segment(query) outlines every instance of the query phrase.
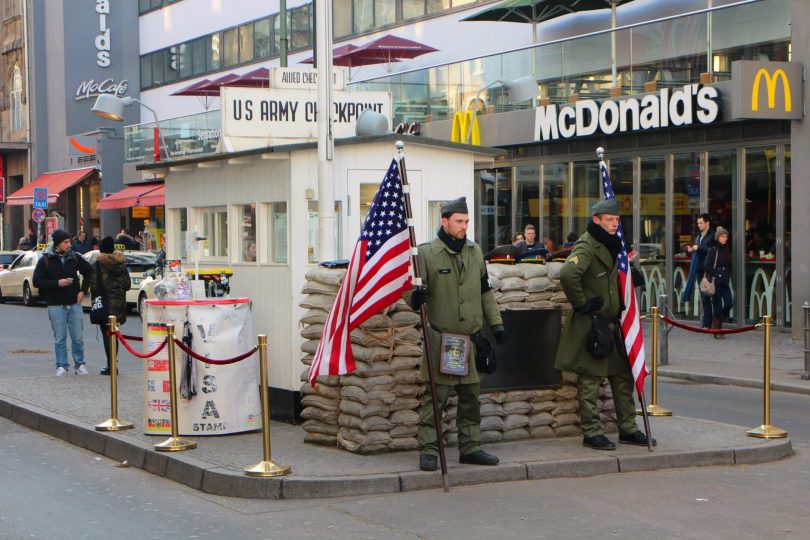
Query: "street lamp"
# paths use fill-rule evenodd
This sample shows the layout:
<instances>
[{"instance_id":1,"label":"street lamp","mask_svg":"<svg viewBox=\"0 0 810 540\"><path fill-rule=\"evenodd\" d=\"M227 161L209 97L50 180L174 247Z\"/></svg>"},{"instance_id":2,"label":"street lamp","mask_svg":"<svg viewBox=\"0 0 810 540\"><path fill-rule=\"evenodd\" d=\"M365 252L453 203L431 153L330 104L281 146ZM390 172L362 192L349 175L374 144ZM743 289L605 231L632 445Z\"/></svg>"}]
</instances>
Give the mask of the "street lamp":
<instances>
[{"instance_id":1,"label":"street lamp","mask_svg":"<svg viewBox=\"0 0 810 540\"><path fill-rule=\"evenodd\" d=\"M465 142L469 144L472 132L473 125L480 101L480 94L485 90L500 84L507 93L507 100L510 104L525 101L536 97L540 94L535 77L528 75L515 80L505 79L500 79L492 82L480 88L473 103L473 109Z\"/></svg>"},{"instance_id":2,"label":"street lamp","mask_svg":"<svg viewBox=\"0 0 810 540\"><path fill-rule=\"evenodd\" d=\"M160 149L157 141L160 140L166 153L167 157L171 158L170 151L160 130L157 115L155 111L136 98L127 96L120 97L110 94L99 94L93 107L91 110L100 117L117 121L123 121L123 108L137 102L138 103L153 114L155 122L154 135L154 161L160 161Z\"/></svg>"}]
</instances>

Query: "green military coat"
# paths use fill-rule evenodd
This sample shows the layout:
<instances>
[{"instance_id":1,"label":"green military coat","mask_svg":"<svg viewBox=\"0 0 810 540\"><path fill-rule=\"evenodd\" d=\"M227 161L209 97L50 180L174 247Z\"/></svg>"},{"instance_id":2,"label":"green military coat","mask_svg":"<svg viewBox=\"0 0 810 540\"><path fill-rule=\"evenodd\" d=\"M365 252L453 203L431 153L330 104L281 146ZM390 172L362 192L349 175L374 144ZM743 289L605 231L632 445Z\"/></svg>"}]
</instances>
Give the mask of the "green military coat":
<instances>
[{"instance_id":1,"label":"green military coat","mask_svg":"<svg viewBox=\"0 0 810 540\"><path fill-rule=\"evenodd\" d=\"M482 252L478 245L468 239L460 254L456 254L438 237L432 241L419 246L419 263L422 280L428 294L427 315L430 326L429 335L436 384L454 385L478 383L481 378L475 367L475 346L471 345L470 368L467 375L463 377L438 373L438 367L442 332L470 335L480 330L485 320L491 326L503 324L494 294L491 290L481 293L482 277L486 278L487 274ZM426 362L423 362L421 374L425 381L428 377Z\"/></svg>"},{"instance_id":2,"label":"green military coat","mask_svg":"<svg viewBox=\"0 0 810 540\"><path fill-rule=\"evenodd\" d=\"M605 304L598 312L603 316L618 320L621 310L621 302L618 277L618 263L613 261L609 249L586 232L576 242L560 273L561 284L572 306L579 307L585 304L588 299L595 297L601 297ZM597 359L586 350L586 339L591 329L591 316L587 314L577 314L572 310L567 317L556 356L555 367L561 370L602 377L619 374L629 369L628 359L620 353L617 344L607 358Z\"/></svg>"}]
</instances>

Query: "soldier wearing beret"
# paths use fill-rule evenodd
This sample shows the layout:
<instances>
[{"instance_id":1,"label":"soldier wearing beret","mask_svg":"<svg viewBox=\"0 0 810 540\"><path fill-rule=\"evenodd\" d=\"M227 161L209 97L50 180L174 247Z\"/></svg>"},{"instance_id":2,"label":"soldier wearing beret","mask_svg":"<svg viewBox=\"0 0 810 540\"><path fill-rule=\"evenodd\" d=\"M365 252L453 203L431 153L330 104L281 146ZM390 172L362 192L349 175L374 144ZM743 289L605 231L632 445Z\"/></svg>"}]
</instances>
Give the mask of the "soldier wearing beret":
<instances>
[{"instance_id":1,"label":"soldier wearing beret","mask_svg":"<svg viewBox=\"0 0 810 540\"><path fill-rule=\"evenodd\" d=\"M556 356L555 368L577 373L579 409L584 446L600 450L615 450L615 444L604 435L597 404L598 391L603 379L607 378L611 386L619 428L619 442L647 446L647 436L638 429L635 420L635 407L633 399L634 382L619 327L619 319L622 308L618 274L618 256L621 250L621 238L616 234L619 223L620 204L615 198L597 202L592 207L592 222L588 224L587 231L576 242L560 273L562 286L574 309L567 317ZM605 358L596 358L585 346L596 314L609 322L614 337L612 349Z\"/></svg>"},{"instance_id":2,"label":"soldier wearing beret","mask_svg":"<svg viewBox=\"0 0 810 540\"><path fill-rule=\"evenodd\" d=\"M441 210L441 226L435 239L418 247L419 261L423 287L412 292L409 303L416 310L426 303L436 396L432 395L429 387L422 399L418 436L420 456L420 469L430 471L437 470L438 446L432 400L436 398L440 415L446 403L451 388L455 388L458 397L457 420L460 462L481 465L497 465L499 461L497 457L482 450L480 432L479 383L482 376L476 371L474 339L470 339L470 348L465 374L450 374L441 370L443 333L470 337L480 331L485 321L490 325L499 344L507 339L494 295L490 288L483 255L479 246L466 237L469 220L466 198L462 197L443 206ZM422 380L428 380L427 365L423 361L421 371Z\"/></svg>"}]
</instances>

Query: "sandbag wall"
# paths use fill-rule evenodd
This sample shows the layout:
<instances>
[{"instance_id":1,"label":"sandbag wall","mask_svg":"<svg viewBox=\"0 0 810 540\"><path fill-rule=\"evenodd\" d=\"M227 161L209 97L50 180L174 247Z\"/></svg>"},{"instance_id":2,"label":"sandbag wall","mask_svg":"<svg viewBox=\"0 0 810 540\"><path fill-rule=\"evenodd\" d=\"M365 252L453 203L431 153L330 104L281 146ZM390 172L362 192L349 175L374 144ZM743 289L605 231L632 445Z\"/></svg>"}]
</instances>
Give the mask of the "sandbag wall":
<instances>
[{"instance_id":1,"label":"sandbag wall","mask_svg":"<svg viewBox=\"0 0 810 540\"><path fill-rule=\"evenodd\" d=\"M416 449L420 398L425 386L418 377L422 353L420 319L402 300L367 321L352 333L351 339L358 370L347 376L318 377L314 389L307 381L308 370L318 346L326 319L346 270L315 267L306 274L305 299L301 306L308 310L301 321L301 334L306 340L302 346L304 368L301 375L302 415L306 442L337 446L362 454L387 451ZM481 426L483 442L575 436L580 434L575 374L565 372L561 388L482 393L480 397L482 421ZM526 264L512 265L488 264L490 281L501 309L563 309L563 318L571 307L559 283L559 270L562 263ZM457 398L452 392L442 419L448 445L455 445L458 439L455 423ZM609 385L600 388L600 413L609 431L617 429Z\"/></svg>"}]
</instances>

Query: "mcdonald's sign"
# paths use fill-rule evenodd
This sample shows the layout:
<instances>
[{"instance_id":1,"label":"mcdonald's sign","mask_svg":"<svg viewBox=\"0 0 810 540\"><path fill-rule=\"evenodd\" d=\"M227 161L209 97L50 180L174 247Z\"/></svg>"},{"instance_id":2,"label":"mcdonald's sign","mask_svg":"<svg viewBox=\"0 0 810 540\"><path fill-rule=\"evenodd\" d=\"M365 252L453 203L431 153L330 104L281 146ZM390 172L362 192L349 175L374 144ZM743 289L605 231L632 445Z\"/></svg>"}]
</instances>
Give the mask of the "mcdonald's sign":
<instances>
[{"instance_id":1,"label":"mcdonald's sign","mask_svg":"<svg viewBox=\"0 0 810 540\"><path fill-rule=\"evenodd\" d=\"M737 61L732 63L732 81L734 89L732 101L732 119L802 119L802 98L803 94L802 67L801 63L787 62Z\"/></svg>"},{"instance_id":2,"label":"mcdonald's sign","mask_svg":"<svg viewBox=\"0 0 810 540\"><path fill-rule=\"evenodd\" d=\"M469 144L476 145L481 145L480 132L477 116L473 114L471 110L461 112L456 112L453 119L451 134L451 141L462 143L467 142L467 134L470 132ZM470 131L470 125L472 125L472 129Z\"/></svg>"}]
</instances>

